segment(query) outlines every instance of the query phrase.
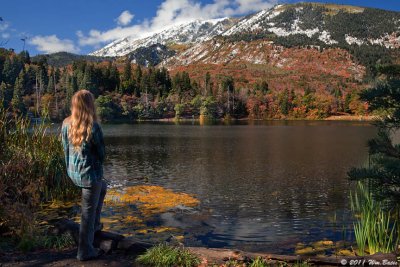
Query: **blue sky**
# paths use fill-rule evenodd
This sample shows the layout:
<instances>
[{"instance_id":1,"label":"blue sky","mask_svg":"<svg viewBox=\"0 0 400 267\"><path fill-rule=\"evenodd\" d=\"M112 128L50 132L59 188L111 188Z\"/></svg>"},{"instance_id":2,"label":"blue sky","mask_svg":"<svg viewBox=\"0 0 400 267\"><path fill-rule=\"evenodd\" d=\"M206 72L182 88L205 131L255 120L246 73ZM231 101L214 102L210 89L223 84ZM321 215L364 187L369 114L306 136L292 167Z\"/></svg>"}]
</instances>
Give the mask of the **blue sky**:
<instances>
[{"instance_id":1,"label":"blue sky","mask_svg":"<svg viewBox=\"0 0 400 267\"><path fill-rule=\"evenodd\" d=\"M13 48L17 51L21 51L23 47L22 38L27 37L26 48L32 56L41 53L49 53L62 50L80 54L86 54L104 46L112 41L128 35L139 36L166 26L196 18L213 18L229 16L240 16L255 12L278 3L294 3L300 1L292 0L150 0L52 0L0 0L0 15L3 19L0 23L0 43L7 41L5 48ZM325 2L381 8L389 10L400 11L400 0L373 1L369 0L341 0L321 1L315 0L312 2Z\"/></svg>"}]
</instances>

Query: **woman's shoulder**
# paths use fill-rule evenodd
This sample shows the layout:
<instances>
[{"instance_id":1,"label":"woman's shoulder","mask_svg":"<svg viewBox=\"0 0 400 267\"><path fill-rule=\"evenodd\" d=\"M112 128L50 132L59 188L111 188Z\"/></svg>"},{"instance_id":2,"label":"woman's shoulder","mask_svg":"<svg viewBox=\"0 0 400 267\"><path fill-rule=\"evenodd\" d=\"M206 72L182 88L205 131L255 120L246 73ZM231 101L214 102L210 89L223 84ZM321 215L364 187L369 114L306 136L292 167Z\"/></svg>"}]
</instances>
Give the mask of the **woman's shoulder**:
<instances>
[{"instance_id":1,"label":"woman's shoulder","mask_svg":"<svg viewBox=\"0 0 400 267\"><path fill-rule=\"evenodd\" d=\"M65 118L62 124L62 127L64 127L69 125L71 119L70 116L66 118Z\"/></svg>"}]
</instances>

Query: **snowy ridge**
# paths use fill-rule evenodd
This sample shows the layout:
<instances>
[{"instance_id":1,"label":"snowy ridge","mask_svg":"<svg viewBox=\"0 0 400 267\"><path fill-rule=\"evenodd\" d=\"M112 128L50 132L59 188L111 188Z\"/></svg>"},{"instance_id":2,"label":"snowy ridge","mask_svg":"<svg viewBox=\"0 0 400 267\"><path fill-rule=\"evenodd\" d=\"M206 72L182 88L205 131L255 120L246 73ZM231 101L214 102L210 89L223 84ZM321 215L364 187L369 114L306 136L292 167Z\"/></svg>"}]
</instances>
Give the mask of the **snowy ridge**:
<instances>
[{"instance_id":1,"label":"snowy ridge","mask_svg":"<svg viewBox=\"0 0 400 267\"><path fill-rule=\"evenodd\" d=\"M175 43L180 44L195 43L207 41L213 37L222 33L233 24L233 20L228 18L219 18L221 19L205 20L195 20L187 23L175 25L172 26L150 35L144 38L136 38L128 37L115 41L101 49L89 54L95 56L123 56L128 54L141 47L147 47L158 43L161 44Z\"/></svg>"}]
</instances>

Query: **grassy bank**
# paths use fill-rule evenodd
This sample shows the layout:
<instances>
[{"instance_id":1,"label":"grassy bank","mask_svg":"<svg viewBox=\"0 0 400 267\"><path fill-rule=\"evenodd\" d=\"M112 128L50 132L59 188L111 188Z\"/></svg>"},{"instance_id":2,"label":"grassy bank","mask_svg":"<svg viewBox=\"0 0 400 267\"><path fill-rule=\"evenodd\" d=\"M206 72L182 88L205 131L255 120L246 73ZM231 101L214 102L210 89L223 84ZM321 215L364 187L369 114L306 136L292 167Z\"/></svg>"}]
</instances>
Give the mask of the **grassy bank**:
<instances>
[{"instance_id":1,"label":"grassy bank","mask_svg":"<svg viewBox=\"0 0 400 267\"><path fill-rule=\"evenodd\" d=\"M37 234L39 223L36 219L36 214L42 203L58 199L76 198L78 191L67 176L61 143L58 136L49 133L49 125L43 124L31 125L29 118L17 116L0 108L0 227L0 239L14 240L18 244L32 241Z\"/></svg>"},{"instance_id":2,"label":"grassy bank","mask_svg":"<svg viewBox=\"0 0 400 267\"><path fill-rule=\"evenodd\" d=\"M184 267L207 266L234 267L258 267L281 266L306 267L311 265L306 262L299 261L293 264L289 264L283 261L279 262L274 261L270 261L261 257L252 258L247 258L244 260L226 259L223 264L220 265L212 262L208 262L206 258L201 258L197 255L193 253L188 249L181 247L177 247L166 244L160 244L147 250L144 254L139 256L136 260L137 263L147 266L158 267L169 267L180 266Z\"/></svg>"}]
</instances>

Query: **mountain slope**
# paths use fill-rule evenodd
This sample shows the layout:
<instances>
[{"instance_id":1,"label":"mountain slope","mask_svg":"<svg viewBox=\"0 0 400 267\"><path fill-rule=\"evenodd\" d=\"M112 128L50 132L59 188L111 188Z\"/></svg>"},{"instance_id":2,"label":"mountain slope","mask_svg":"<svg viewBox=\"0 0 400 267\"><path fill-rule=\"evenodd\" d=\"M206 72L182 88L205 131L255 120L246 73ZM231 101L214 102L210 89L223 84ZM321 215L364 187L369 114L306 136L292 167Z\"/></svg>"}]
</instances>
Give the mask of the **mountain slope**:
<instances>
[{"instance_id":1,"label":"mountain slope","mask_svg":"<svg viewBox=\"0 0 400 267\"><path fill-rule=\"evenodd\" d=\"M175 51L170 49L164 45L160 44L155 44L147 47L140 47L138 48L134 51L128 54L127 56L131 62L140 65L147 67L151 66L155 66L159 64L161 62L175 55L176 53Z\"/></svg>"},{"instance_id":2,"label":"mountain slope","mask_svg":"<svg viewBox=\"0 0 400 267\"><path fill-rule=\"evenodd\" d=\"M202 21L200 20L190 21L192 22L172 26L166 29L143 38L137 39L131 37L127 37L120 40L115 41L101 49L89 54L95 56L124 56L132 52L141 47L147 47L159 43L159 44L180 43L197 43L209 40L213 37L221 34L226 31L226 29L231 27L235 21L234 19L224 18L219 19L209 20Z\"/></svg>"},{"instance_id":3,"label":"mountain slope","mask_svg":"<svg viewBox=\"0 0 400 267\"><path fill-rule=\"evenodd\" d=\"M293 35L303 35L309 38L308 43L317 45L323 43L327 45L360 45L364 44L369 45L379 45L388 48L400 48L400 13L371 8L365 8L350 6L328 4L306 3L299 3L288 5L280 5L268 10L264 10L243 19L230 29L223 33L224 36L230 36L248 34L256 34L262 37L269 37L273 35L280 37L285 37Z\"/></svg>"}]
</instances>

